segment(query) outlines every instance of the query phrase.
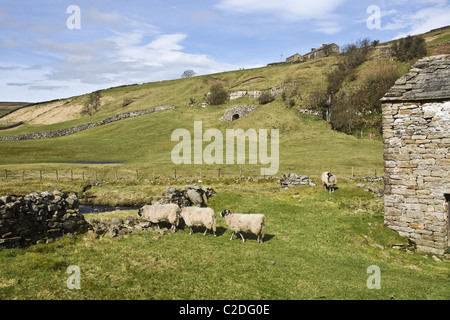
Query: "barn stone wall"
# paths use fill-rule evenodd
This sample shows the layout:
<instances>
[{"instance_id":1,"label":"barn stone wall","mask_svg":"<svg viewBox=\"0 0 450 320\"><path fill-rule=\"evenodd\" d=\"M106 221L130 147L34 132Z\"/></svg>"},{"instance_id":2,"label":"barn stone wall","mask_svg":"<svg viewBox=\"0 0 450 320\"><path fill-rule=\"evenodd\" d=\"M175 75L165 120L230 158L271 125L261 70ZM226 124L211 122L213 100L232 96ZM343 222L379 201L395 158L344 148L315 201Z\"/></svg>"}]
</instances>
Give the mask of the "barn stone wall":
<instances>
[{"instance_id":1,"label":"barn stone wall","mask_svg":"<svg viewBox=\"0 0 450 320\"><path fill-rule=\"evenodd\" d=\"M385 175L385 225L414 242L418 250L443 255L448 250L450 186L450 55L436 55L418 60L405 75L401 77L383 98L383 132Z\"/></svg>"},{"instance_id":2,"label":"barn stone wall","mask_svg":"<svg viewBox=\"0 0 450 320\"><path fill-rule=\"evenodd\" d=\"M418 251L430 252L441 255L446 252L448 245L448 213L446 195L450 193L450 101L443 102L413 103L409 102L387 103L383 104L383 120L385 175L385 224L390 228L399 232L399 234L408 238L415 243Z\"/></svg>"}]
</instances>

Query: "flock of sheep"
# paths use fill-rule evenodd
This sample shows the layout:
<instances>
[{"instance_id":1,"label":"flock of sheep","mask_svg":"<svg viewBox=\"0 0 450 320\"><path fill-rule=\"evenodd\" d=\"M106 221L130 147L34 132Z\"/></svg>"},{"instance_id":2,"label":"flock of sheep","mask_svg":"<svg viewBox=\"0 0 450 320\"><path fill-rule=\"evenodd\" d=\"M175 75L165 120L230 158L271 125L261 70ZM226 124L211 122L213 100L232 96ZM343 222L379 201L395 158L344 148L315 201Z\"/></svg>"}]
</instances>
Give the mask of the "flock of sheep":
<instances>
[{"instance_id":1,"label":"flock of sheep","mask_svg":"<svg viewBox=\"0 0 450 320\"><path fill-rule=\"evenodd\" d=\"M185 225L190 228L191 236L193 232L193 227L205 227L204 236L210 229L216 237L216 219L214 210L210 208L190 207L181 208L175 204L155 204L153 205L146 205L139 209L138 215L146 219L153 224L157 224L159 229L159 223L163 222L167 222L171 224L171 229L174 233L180 222L181 217L184 221ZM242 232L250 232L256 235L258 243L262 243L265 233L265 216L262 214L242 214L232 213L228 208L219 214L225 218L226 222L233 232L230 240L233 240L234 235L237 233L241 236L243 242L246 242Z\"/></svg>"},{"instance_id":2,"label":"flock of sheep","mask_svg":"<svg viewBox=\"0 0 450 320\"><path fill-rule=\"evenodd\" d=\"M206 227L204 234L205 236L209 229L216 237L216 218L214 210L210 208L190 207L181 208L175 204L156 204L152 205L146 205L139 209L138 215L146 219L153 224L157 224L159 229L159 223L166 222L171 224L171 229L174 233L180 222L181 217L184 221L185 225L190 228L190 236L193 232L193 227ZM256 235L258 243L262 243L265 235L265 216L262 214L248 214L232 213L230 209L225 209L220 213L220 217L224 217L227 224L232 229L232 235L230 240L233 240L235 233L239 234L243 242L246 242L242 232L250 232ZM335 175L330 172L324 172L322 175L322 181L324 188L330 192L334 192L337 179Z\"/></svg>"}]
</instances>

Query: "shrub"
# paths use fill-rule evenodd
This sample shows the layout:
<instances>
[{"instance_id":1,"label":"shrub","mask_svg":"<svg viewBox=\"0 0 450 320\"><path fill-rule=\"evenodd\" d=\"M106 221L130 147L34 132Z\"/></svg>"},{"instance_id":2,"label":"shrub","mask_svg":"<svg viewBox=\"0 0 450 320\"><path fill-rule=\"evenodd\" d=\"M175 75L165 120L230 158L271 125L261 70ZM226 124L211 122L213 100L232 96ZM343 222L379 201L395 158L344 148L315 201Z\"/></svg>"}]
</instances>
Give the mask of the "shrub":
<instances>
[{"instance_id":1,"label":"shrub","mask_svg":"<svg viewBox=\"0 0 450 320\"><path fill-rule=\"evenodd\" d=\"M210 92L206 97L207 102L211 105L219 105L223 104L227 101L229 96L227 91L225 90L223 86L219 84L215 84L210 88Z\"/></svg>"},{"instance_id":2,"label":"shrub","mask_svg":"<svg viewBox=\"0 0 450 320\"><path fill-rule=\"evenodd\" d=\"M131 104L133 101L131 98L128 97L124 99L122 103L122 108L124 108Z\"/></svg>"},{"instance_id":3,"label":"shrub","mask_svg":"<svg viewBox=\"0 0 450 320\"><path fill-rule=\"evenodd\" d=\"M259 103L262 105L272 102L276 99L275 98L270 92L263 92L258 99Z\"/></svg>"},{"instance_id":4,"label":"shrub","mask_svg":"<svg viewBox=\"0 0 450 320\"><path fill-rule=\"evenodd\" d=\"M399 61L406 62L416 58L420 58L426 56L427 52L425 40L419 36L410 36L400 39L393 43L391 48L393 57Z\"/></svg>"}]
</instances>

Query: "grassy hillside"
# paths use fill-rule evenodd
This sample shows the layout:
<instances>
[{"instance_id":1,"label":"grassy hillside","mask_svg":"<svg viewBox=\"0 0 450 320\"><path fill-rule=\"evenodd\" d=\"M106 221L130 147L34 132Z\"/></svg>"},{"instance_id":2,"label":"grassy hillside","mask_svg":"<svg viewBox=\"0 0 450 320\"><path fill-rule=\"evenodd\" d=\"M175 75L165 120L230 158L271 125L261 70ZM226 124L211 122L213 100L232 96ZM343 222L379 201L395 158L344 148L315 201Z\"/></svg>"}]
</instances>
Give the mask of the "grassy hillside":
<instances>
[{"instance_id":1,"label":"grassy hillside","mask_svg":"<svg viewBox=\"0 0 450 320\"><path fill-rule=\"evenodd\" d=\"M249 116L230 123L219 121L226 109L236 105L258 105L258 100L246 97L230 101L224 105L201 108L204 97L213 83L222 83L230 90L263 90L290 84L294 82L301 84L302 93L305 97L318 87L325 86L324 71L334 63L334 58L327 58L303 64L286 65L218 74L164 82L116 88L102 91L102 105L98 113L93 116L83 116L69 121L52 124L27 124L17 128L0 132L1 135L8 135L47 131L70 127L78 124L97 121L118 113L155 107L159 105L172 104L178 107L174 110L161 112L125 120L88 130L69 136L51 139L14 142L2 142L0 165L5 167L27 169L37 165L44 169L48 168L55 169L62 163L85 161L123 161L133 169L157 169L159 173L172 173L174 169L170 156L171 149L178 143L170 141L172 132L181 127L193 132L194 121L203 121L203 131L211 128L217 128L225 134L225 129L280 129L280 142L281 166L283 170L308 170L312 174L319 175L323 168L332 168L350 173L352 166L359 168L378 166L381 170L381 146L379 142L364 141L332 131L326 123L314 117L299 114L296 109L302 107L287 108L281 98L269 104L261 106ZM59 102L66 108L81 103L86 97L82 96ZM121 108L124 96L135 100L125 108ZM23 120L24 113L9 116L11 121ZM197 101L193 107L184 106L191 98ZM179 170L198 171L199 168L185 167L180 166ZM37 114L43 103L28 112ZM231 170L236 171L238 166L231 166ZM216 170L218 166L213 166L207 169ZM252 170L257 173L258 169L253 166ZM358 151L348 152L356 147Z\"/></svg>"}]
</instances>

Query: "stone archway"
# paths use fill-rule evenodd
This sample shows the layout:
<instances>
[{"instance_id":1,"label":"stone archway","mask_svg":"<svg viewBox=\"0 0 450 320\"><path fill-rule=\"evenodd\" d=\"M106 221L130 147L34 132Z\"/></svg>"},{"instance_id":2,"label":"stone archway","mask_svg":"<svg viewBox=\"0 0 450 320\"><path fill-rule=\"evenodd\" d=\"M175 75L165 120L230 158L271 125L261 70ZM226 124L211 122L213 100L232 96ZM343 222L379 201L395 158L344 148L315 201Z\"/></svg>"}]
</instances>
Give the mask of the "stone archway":
<instances>
[{"instance_id":1,"label":"stone archway","mask_svg":"<svg viewBox=\"0 0 450 320\"><path fill-rule=\"evenodd\" d=\"M225 111L224 116L219 120L230 121L234 121L246 116L247 116L256 109L257 109L257 106L249 106L246 105L242 106L235 106L232 108Z\"/></svg>"}]
</instances>

